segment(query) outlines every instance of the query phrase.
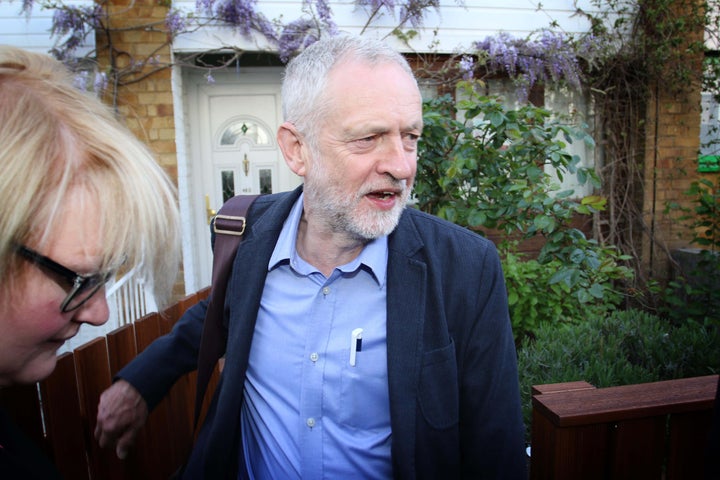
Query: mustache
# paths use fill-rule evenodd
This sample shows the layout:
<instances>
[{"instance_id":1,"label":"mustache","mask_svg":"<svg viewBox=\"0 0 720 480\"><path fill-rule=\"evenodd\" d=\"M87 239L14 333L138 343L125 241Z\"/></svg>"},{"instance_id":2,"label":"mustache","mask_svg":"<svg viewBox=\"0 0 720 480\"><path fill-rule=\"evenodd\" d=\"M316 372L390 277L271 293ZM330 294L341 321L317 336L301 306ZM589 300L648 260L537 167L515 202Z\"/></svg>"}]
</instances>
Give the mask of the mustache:
<instances>
[{"instance_id":1,"label":"mustache","mask_svg":"<svg viewBox=\"0 0 720 480\"><path fill-rule=\"evenodd\" d=\"M360 194L362 196L373 192L386 191L392 192L401 195L405 193L408 189L407 179L395 179L394 177L388 176L385 182L380 182L370 185L364 186Z\"/></svg>"}]
</instances>

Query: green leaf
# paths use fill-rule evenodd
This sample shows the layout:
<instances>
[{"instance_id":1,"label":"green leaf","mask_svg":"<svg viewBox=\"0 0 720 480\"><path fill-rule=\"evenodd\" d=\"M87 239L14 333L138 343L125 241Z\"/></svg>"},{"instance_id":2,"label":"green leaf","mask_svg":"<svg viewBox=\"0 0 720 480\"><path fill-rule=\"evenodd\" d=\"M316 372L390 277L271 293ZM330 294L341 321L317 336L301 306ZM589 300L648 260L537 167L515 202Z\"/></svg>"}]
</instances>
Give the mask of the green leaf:
<instances>
[{"instance_id":1,"label":"green leaf","mask_svg":"<svg viewBox=\"0 0 720 480\"><path fill-rule=\"evenodd\" d=\"M499 112L490 112L486 117L486 118L490 123L493 127L497 127L503 123L505 119L504 115L503 115Z\"/></svg>"},{"instance_id":2,"label":"green leaf","mask_svg":"<svg viewBox=\"0 0 720 480\"><path fill-rule=\"evenodd\" d=\"M483 226L487 220L487 216L484 211L478 210L473 208L468 215L468 222L471 227L476 227Z\"/></svg>"},{"instance_id":3,"label":"green leaf","mask_svg":"<svg viewBox=\"0 0 720 480\"><path fill-rule=\"evenodd\" d=\"M574 249L571 253L569 258L571 262L575 264L579 264L583 262L584 261L586 257L585 252L581 249Z\"/></svg>"},{"instance_id":4,"label":"green leaf","mask_svg":"<svg viewBox=\"0 0 720 480\"><path fill-rule=\"evenodd\" d=\"M590 288L588 291L594 298L599 299L603 299L605 291L605 289L602 285L598 283L594 283Z\"/></svg>"}]
</instances>

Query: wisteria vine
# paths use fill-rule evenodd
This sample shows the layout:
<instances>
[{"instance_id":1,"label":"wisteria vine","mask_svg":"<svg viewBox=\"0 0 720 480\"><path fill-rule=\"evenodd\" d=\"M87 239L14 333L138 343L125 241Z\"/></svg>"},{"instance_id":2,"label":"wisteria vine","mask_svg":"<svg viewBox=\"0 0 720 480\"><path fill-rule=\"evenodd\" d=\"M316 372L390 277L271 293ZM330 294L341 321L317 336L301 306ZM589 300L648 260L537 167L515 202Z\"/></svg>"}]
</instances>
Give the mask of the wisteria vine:
<instances>
[{"instance_id":1,"label":"wisteria vine","mask_svg":"<svg viewBox=\"0 0 720 480\"><path fill-rule=\"evenodd\" d=\"M515 81L519 99L526 100L530 89L537 83L563 83L579 88L582 76L581 60L592 59L598 43L587 36L575 40L557 31L541 30L529 38L519 39L502 32L474 43L469 50L457 58L455 67L466 80L482 72L489 74L503 72ZM165 31L170 39L209 25L220 25L234 29L243 36L260 35L276 48L281 60L285 62L324 35L336 35L339 31L328 0L303 0L302 16L286 22L267 18L257 9L257 0L197 0L193 12L170 9L162 25L141 26L141 28ZM88 36L107 24L108 14L101 2L90 6L79 6L56 3L52 0L23 0L22 12L29 14L37 4L44 9L55 9L51 34L58 40L52 52L60 60L71 61ZM403 28L414 29L422 27L429 9L440 10L439 0L355 0L355 5L366 12L368 18L366 28L382 15L389 15L397 21L396 32ZM101 78L94 80L95 88L101 88L108 81ZM134 62L138 68L151 63L153 58ZM77 83L90 85L86 77Z\"/></svg>"}]
</instances>

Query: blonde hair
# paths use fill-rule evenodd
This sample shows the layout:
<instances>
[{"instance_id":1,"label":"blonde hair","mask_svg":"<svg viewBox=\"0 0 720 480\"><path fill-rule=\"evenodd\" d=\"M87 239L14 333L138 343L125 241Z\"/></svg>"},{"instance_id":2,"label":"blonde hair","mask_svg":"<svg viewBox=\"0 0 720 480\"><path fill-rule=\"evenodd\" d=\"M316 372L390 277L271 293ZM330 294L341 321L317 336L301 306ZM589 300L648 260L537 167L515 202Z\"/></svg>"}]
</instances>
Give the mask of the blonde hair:
<instances>
[{"instance_id":1,"label":"blonde hair","mask_svg":"<svg viewBox=\"0 0 720 480\"><path fill-rule=\"evenodd\" d=\"M119 123L107 106L94 97L73 87L71 74L62 64L48 56L6 46L0 46L0 177L0 280L6 290L23 267L14 253L15 246L30 241L40 244L48 241L54 225L72 190L78 188L87 192L99 214L104 267L118 264L123 258L127 268L140 267L138 273L152 284L156 299L162 303L169 298L177 274L180 248L180 233L175 188L147 148Z\"/></svg>"}]
</instances>

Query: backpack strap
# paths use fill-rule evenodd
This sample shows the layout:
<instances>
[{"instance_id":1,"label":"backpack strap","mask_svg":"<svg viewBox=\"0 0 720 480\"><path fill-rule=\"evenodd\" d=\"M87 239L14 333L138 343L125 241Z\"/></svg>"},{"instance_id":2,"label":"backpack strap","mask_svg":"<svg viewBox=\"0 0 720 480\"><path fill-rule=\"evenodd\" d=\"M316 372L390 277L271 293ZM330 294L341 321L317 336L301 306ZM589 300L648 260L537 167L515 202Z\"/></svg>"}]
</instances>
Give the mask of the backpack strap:
<instances>
[{"instance_id":1,"label":"backpack strap","mask_svg":"<svg viewBox=\"0 0 720 480\"><path fill-rule=\"evenodd\" d=\"M224 322L224 308L227 286L238 246L242 240L247 224L248 212L253 202L259 195L237 195L225 202L213 220L213 231L215 235L213 253L213 262L211 292L204 322L198 358L198 367L195 408L195 428L197 428L203 402L207 388L217 362L226 351L227 332Z\"/></svg>"}]
</instances>

